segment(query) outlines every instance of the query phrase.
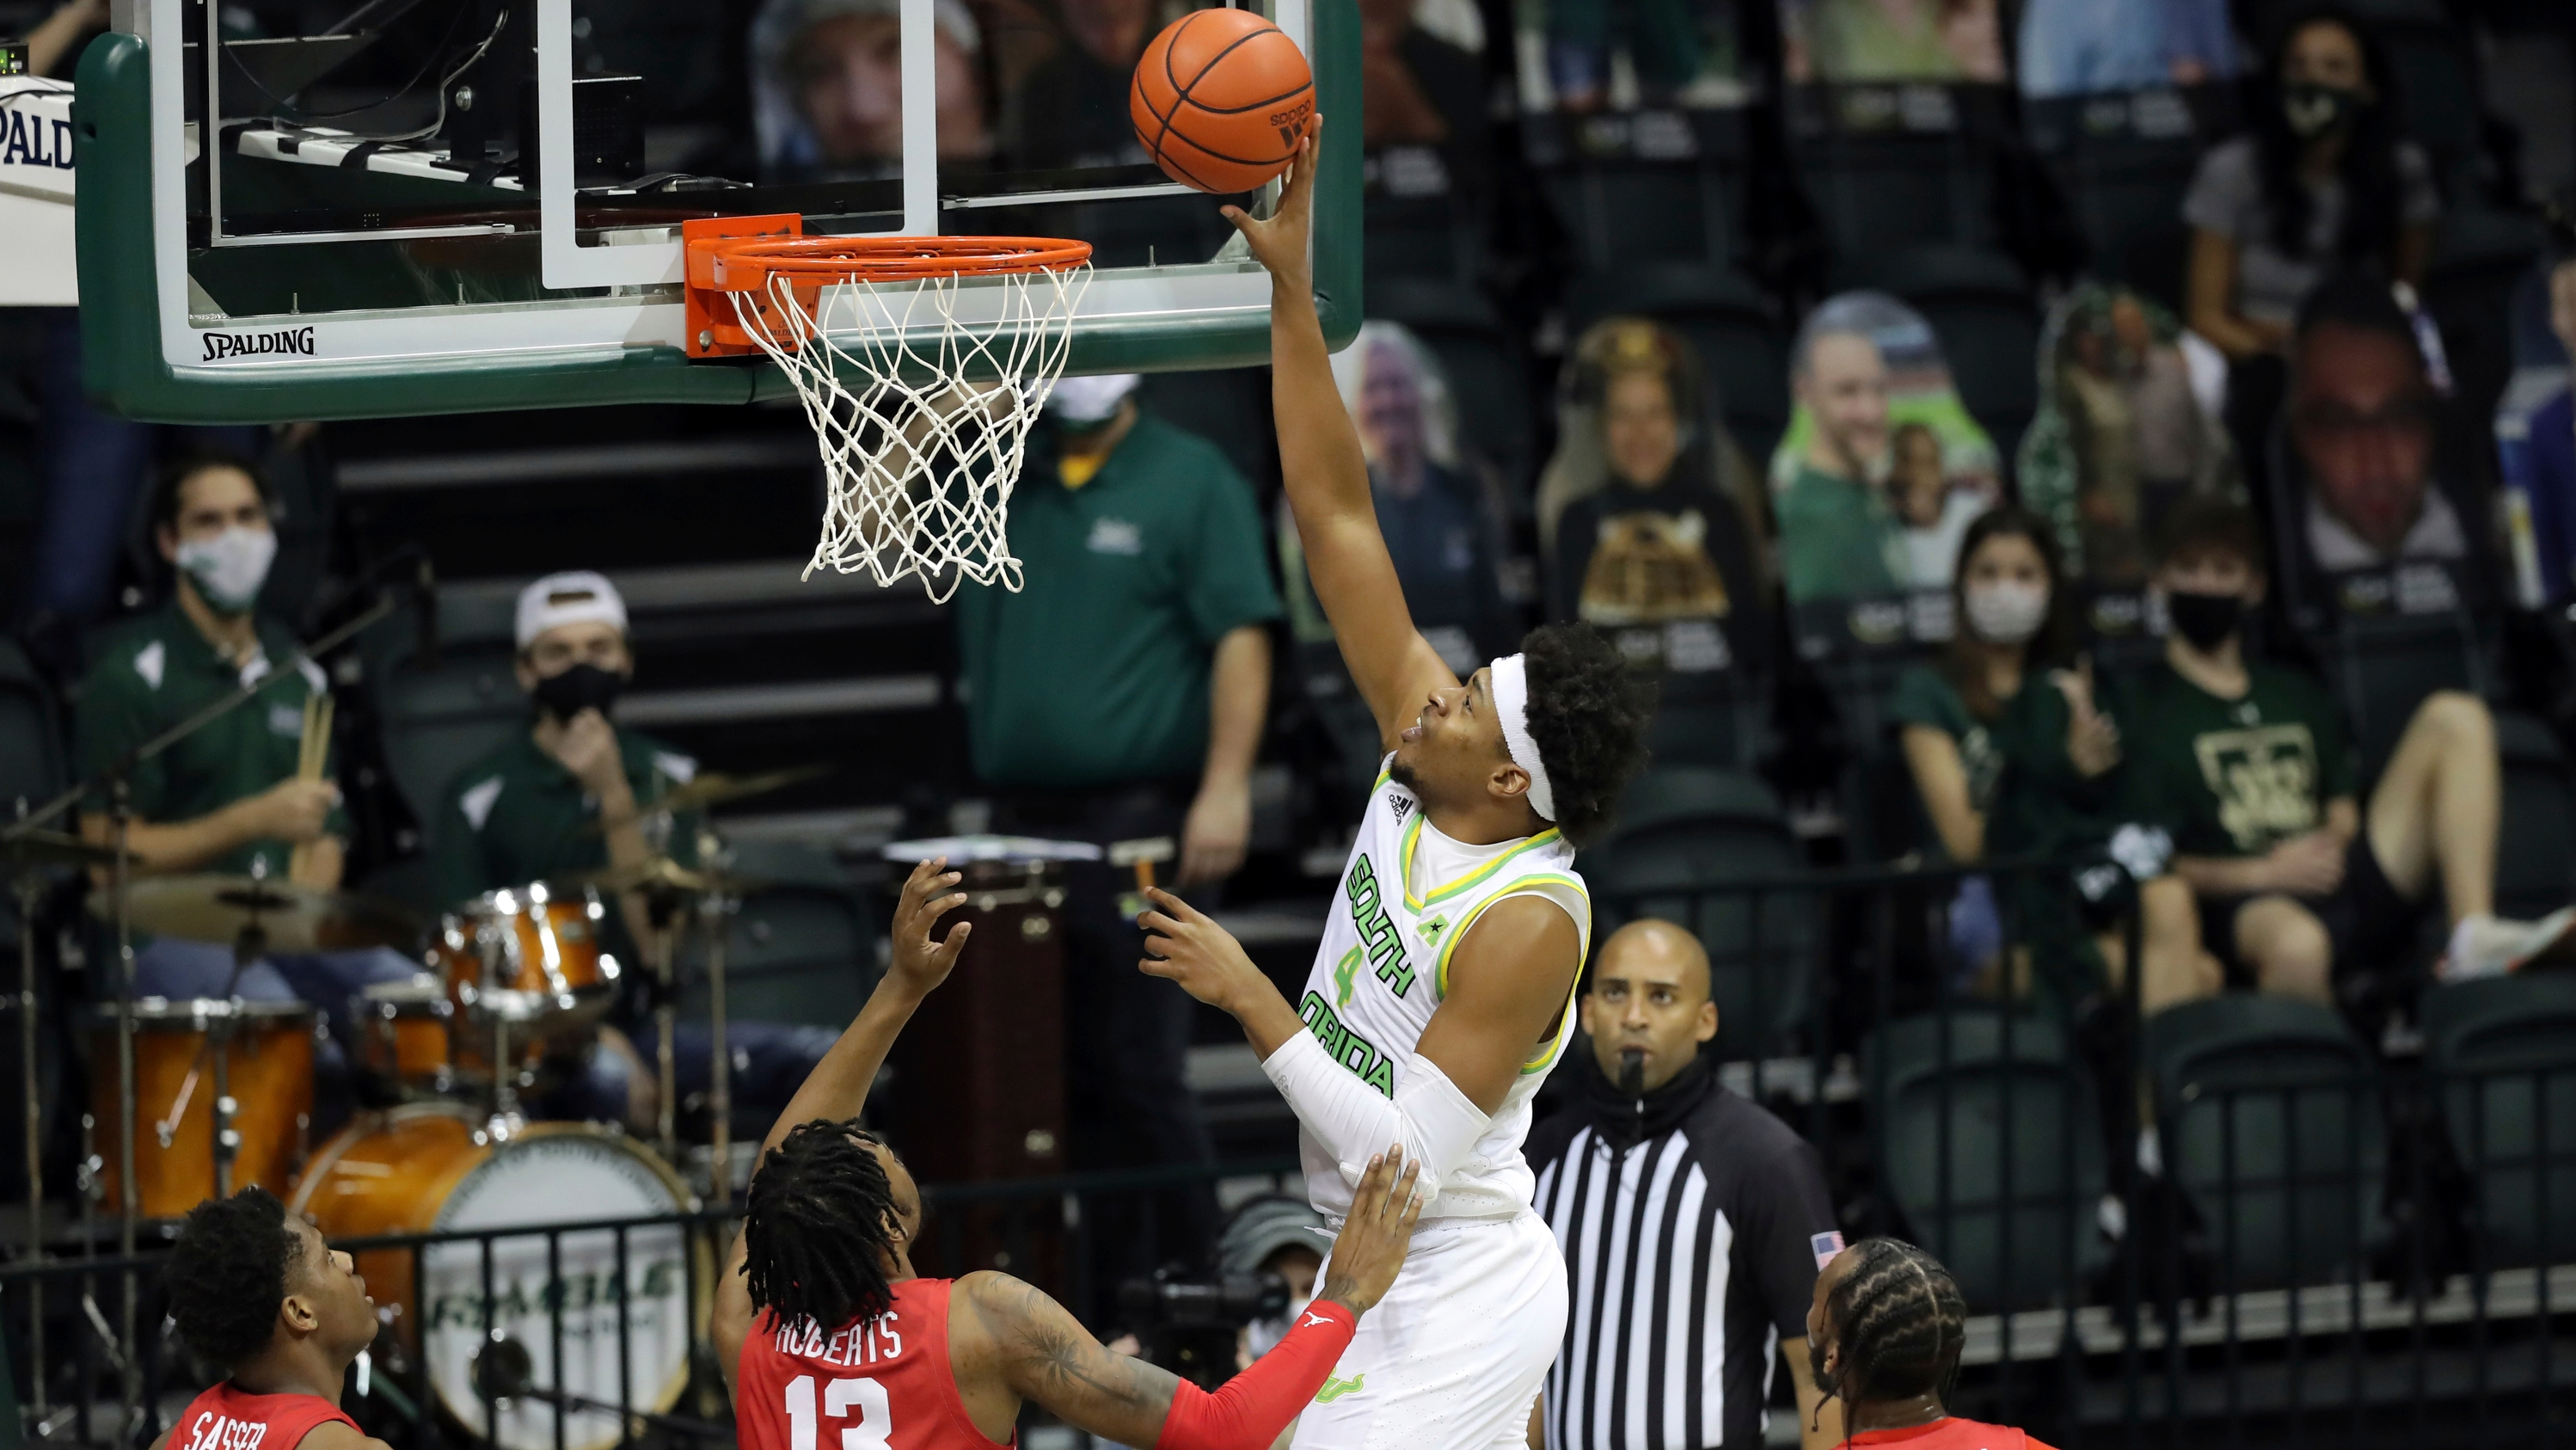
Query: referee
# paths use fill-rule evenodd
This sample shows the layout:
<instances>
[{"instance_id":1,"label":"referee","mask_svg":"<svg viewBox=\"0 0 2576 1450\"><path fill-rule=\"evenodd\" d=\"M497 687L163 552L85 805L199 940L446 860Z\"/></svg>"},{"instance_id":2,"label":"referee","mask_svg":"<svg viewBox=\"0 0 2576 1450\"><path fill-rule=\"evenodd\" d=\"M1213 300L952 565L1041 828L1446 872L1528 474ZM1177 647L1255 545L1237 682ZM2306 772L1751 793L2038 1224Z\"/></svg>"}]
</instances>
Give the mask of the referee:
<instances>
[{"instance_id":1,"label":"referee","mask_svg":"<svg viewBox=\"0 0 2576 1450\"><path fill-rule=\"evenodd\" d=\"M1536 1208L1552 1225L1568 1267L1570 1311L1564 1344L1532 1415L1532 1450L1750 1450L1761 1445L1772 1376L1786 1351L1805 1450L1824 1450L1842 1440L1841 1414L1815 1385L1806 1346L1808 1312L1820 1268L1843 1247L1814 1149L1770 1112L1718 1084L1712 1059L1699 1051L1718 1031L1707 954L1690 934L1668 923L1641 919L1601 944L1581 1011L1594 1051L1579 1068L1578 1103L1535 1126L1524 1150L1537 1175Z\"/></svg>"}]
</instances>

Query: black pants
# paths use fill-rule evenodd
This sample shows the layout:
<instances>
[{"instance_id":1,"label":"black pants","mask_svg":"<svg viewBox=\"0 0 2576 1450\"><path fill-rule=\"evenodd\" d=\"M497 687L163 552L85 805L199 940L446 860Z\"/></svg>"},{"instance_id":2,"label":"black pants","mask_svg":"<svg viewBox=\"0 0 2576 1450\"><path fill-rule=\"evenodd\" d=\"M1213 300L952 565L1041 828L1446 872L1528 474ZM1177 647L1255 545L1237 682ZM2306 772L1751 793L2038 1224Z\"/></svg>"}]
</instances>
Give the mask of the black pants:
<instances>
[{"instance_id":1,"label":"black pants","mask_svg":"<svg viewBox=\"0 0 2576 1450\"><path fill-rule=\"evenodd\" d=\"M1080 1173L1214 1162L1208 1128L1184 1077L1195 1004L1176 984L1138 971L1145 937L1133 920L1134 871L1101 863L1070 863L1065 873L1065 1032L1071 1168ZM1091 1245L1091 1303L1073 1306L1093 1326L1117 1327L1117 1285L1171 1262L1200 1273L1212 1254L1217 1215L1212 1181L1155 1192L1096 1195L1083 1204ZM995 800L993 826L1001 832L1101 844L1164 835L1177 841L1197 783L1181 779L1064 793L1004 792ZM1213 885L1193 887L1187 898L1204 909L1218 904ZM1178 858L1159 866L1157 880L1168 885Z\"/></svg>"}]
</instances>

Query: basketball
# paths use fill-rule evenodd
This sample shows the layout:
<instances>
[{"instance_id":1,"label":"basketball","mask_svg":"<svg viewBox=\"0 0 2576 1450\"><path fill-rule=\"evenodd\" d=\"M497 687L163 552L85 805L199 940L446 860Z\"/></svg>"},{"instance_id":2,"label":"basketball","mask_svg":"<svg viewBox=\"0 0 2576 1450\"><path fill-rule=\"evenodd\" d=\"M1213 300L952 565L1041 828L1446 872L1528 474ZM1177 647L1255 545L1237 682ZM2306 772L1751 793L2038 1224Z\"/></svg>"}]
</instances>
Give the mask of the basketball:
<instances>
[{"instance_id":1,"label":"basketball","mask_svg":"<svg viewBox=\"0 0 2576 1450\"><path fill-rule=\"evenodd\" d=\"M1271 22L1245 9L1196 10L1169 25L1147 46L1134 72L1130 100L1131 118L1139 140L1169 177L1203 192L1229 195L1253 190L1287 169L1315 100L1311 67L1292 39Z\"/></svg>"}]
</instances>

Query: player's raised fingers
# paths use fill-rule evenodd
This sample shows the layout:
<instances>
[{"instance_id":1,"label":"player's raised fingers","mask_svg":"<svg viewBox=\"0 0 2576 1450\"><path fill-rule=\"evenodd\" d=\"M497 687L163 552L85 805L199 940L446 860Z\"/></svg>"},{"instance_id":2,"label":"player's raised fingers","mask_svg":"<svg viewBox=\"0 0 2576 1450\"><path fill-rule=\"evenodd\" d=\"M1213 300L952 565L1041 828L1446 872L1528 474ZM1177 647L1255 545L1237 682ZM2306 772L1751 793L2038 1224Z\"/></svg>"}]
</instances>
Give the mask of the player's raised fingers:
<instances>
[{"instance_id":1,"label":"player's raised fingers","mask_svg":"<svg viewBox=\"0 0 2576 1450\"><path fill-rule=\"evenodd\" d=\"M1205 919L1203 914L1179 897L1161 887L1155 886L1146 889L1145 895L1159 906L1172 918L1179 922L1192 923Z\"/></svg>"}]
</instances>

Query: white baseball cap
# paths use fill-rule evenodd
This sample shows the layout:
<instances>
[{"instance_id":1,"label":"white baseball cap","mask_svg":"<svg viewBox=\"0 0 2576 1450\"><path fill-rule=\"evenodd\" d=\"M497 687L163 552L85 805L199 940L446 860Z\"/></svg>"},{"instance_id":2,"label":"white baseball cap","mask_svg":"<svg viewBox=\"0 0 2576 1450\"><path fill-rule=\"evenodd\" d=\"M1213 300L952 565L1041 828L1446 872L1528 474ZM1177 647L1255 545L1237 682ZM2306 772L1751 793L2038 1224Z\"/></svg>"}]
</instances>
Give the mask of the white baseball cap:
<instances>
[{"instance_id":1,"label":"white baseball cap","mask_svg":"<svg viewBox=\"0 0 2576 1450\"><path fill-rule=\"evenodd\" d=\"M1045 407L1064 422L1079 425L1101 424L1114 416L1123 402L1142 382L1141 374L1119 374L1067 376L1059 379L1046 398Z\"/></svg>"},{"instance_id":2,"label":"white baseball cap","mask_svg":"<svg viewBox=\"0 0 2576 1450\"><path fill-rule=\"evenodd\" d=\"M516 603L515 632L517 647L524 651L545 631L567 624L594 621L610 624L622 635L628 630L628 615L622 598L607 578L595 571L568 571L542 577L522 590Z\"/></svg>"}]
</instances>

